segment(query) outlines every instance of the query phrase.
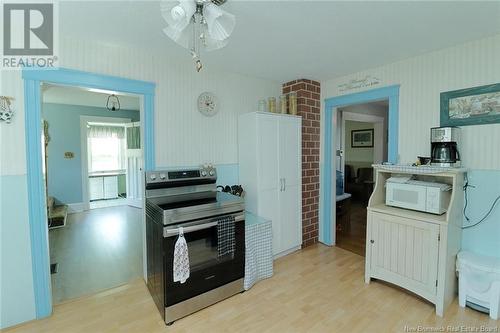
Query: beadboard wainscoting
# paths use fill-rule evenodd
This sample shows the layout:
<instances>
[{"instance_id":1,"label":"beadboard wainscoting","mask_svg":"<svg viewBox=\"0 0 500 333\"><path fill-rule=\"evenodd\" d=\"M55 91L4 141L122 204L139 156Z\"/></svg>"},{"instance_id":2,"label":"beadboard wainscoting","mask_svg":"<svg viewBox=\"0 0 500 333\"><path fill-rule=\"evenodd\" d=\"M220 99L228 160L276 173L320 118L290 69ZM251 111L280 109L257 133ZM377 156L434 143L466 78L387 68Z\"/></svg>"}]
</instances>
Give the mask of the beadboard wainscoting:
<instances>
[{"instance_id":1,"label":"beadboard wainscoting","mask_svg":"<svg viewBox=\"0 0 500 333\"><path fill-rule=\"evenodd\" d=\"M399 98L399 163L413 163L417 156L430 156L430 128L440 126L440 93L460 89L496 83L500 83L500 34L470 42L346 76L321 82L322 88L322 100L329 98L391 85L400 85ZM500 155L498 145L500 141L500 123L494 124L462 127L462 139L459 146L463 166L470 169L469 180L478 188L469 190L469 203L468 210L473 221L485 214L493 201L500 193ZM500 205L497 205L488 220L478 227L467 229L463 232L463 248L484 254L500 257ZM340 92L339 86L352 80L361 79L367 77L375 77L380 79L380 84L370 87ZM324 164L322 155L320 165ZM324 112L324 104L321 110Z\"/></svg>"}]
</instances>

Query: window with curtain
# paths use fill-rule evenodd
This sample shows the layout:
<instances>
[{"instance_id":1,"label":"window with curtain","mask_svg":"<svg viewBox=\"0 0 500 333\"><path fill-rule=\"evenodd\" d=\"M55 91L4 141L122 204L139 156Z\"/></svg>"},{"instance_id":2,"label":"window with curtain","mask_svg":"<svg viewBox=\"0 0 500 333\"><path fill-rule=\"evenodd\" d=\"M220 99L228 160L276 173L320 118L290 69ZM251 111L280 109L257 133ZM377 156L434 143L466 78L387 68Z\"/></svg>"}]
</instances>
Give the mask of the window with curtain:
<instances>
[{"instance_id":1,"label":"window with curtain","mask_svg":"<svg viewBox=\"0 0 500 333\"><path fill-rule=\"evenodd\" d=\"M126 158L125 157L125 131L124 127L120 126L90 125L87 132L88 142L88 153L89 172L112 171L122 170L125 169Z\"/></svg>"}]
</instances>

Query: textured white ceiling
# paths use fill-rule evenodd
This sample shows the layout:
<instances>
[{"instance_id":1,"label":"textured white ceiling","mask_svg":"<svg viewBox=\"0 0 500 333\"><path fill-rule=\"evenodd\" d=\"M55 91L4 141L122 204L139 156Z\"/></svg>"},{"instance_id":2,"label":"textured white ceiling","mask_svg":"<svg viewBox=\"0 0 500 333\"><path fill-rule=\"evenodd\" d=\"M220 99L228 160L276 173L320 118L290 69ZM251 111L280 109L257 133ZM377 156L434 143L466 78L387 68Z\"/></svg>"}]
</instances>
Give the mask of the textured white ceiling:
<instances>
[{"instance_id":1,"label":"textured white ceiling","mask_svg":"<svg viewBox=\"0 0 500 333\"><path fill-rule=\"evenodd\" d=\"M109 95L114 93L118 96L122 110L128 110L139 111L140 107L140 101L139 97L116 92L98 92L90 91L86 88L73 87L47 84L43 84L42 89L43 92L42 97L44 103L67 104L71 105L90 106L104 108L106 107L107 99Z\"/></svg>"},{"instance_id":2,"label":"textured white ceiling","mask_svg":"<svg viewBox=\"0 0 500 333\"><path fill-rule=\"evenodd\" d=\"M222 8L236 15L237 23L228 45L223 49L202 55L205 65L220 69L283 82L297 78L328 79L359 71L472 40L500 33L500 1L409 1L405 2L345 1L249 1L229 0ZM60 30L62 34L81 38L137 47L165 54L165 60L190 57L186 51L163 34L162 29L165 25L159 10L159 1L64 1L60 7Z\"/></svg>"}]
</instances>

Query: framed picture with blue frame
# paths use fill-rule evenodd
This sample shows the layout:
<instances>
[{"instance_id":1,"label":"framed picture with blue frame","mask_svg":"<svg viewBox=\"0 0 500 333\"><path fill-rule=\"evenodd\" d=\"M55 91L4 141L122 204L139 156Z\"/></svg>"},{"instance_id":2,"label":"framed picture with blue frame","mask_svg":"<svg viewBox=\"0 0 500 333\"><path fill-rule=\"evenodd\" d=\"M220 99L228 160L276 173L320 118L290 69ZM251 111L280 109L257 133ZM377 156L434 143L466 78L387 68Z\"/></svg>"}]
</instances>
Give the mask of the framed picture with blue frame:
<instances>
[{"instance_id":1,"label":"framed picture with blue frame","mask_svg":"<svg viewBox=\"0 0 500 333\"><path fill-rule=\"evenodd\" d=\"M500 83L458 90L440 93L440 126L461 126L500 123Z\"/></svg>"}]
</instances>

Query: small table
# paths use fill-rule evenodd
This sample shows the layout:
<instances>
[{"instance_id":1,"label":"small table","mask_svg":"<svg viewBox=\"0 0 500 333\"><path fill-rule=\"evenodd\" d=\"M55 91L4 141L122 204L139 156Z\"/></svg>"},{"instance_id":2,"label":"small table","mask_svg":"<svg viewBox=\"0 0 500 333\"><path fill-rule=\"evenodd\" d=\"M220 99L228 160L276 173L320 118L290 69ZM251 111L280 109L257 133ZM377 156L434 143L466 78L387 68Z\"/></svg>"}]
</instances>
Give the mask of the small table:
<instances>
[{"instance_id":1,"label":"small table","mask_svg":"<svg viewBox=\"0 0 500 333\"><path fill-rule=\"evenodd\" d=\"M273 273L272 228L272 221L255 215L249 212L245 212L245 244L246 248L245 255L245 266L244 289L247 290L251 288L254 284L260 280L271 277Z\"/></svg>"}]
</instances>

